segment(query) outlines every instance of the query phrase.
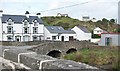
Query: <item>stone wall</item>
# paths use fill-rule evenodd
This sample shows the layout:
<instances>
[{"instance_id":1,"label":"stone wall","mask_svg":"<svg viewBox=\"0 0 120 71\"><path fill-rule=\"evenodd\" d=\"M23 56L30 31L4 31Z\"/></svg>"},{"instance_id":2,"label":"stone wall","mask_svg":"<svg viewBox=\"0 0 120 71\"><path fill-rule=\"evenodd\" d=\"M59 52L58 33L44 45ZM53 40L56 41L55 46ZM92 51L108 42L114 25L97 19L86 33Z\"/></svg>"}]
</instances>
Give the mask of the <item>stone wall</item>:
<instances>
[{"instance_id":1,"label":"stone wall","mask_svg":"<svg viewBox=\"0 0 120 71\"><path fill-rule=\"evenodd\" d=\"M52 58L52 57L46 55L38 54L31 52L26 52L26 49L25 51L23 50L17 51L19 50L13 50L9 49L11 50L5 51L5 56L4 54L5 59L11 60L12 62L10 63L14 62L18 62L20 64L24 65L28 67L33 71L40 71L38 70L46 71L50 70L55 71L64 71L62 70L69 71L73 71L71 70L75 71L73 70L78 71L82 70L86 69L85 70L87 69L88 70L92 69L91 70L93 69L98 70L98 68L94 67L91 66L83 63L73 61L61 59ZM8 56L7 54L9 53L10 55ZM20 58L17 57L21 56L20 57ZM24 53L26 54L23 54Z\"/></svg>"},{"instance_id":2,"label":"stone wall","mask_svg":"<svg viewBox=\"0 0 120 71\"><path fill-rule=\"evenodd\" d=\"M68 42L47 42L41 45L34 46L32 49L29 49L38 53L38 54L42 54L46 55L52 51L56 51L61 52L61 54L62 56L66 54L69 50L74 51L74 50L78 51L83 48L89 47L93 47L96 45L86 41L79 42L81 41L70 41ZM54 54L54 53L53 52L53 54Z\"/></svg>"}]
</instances>

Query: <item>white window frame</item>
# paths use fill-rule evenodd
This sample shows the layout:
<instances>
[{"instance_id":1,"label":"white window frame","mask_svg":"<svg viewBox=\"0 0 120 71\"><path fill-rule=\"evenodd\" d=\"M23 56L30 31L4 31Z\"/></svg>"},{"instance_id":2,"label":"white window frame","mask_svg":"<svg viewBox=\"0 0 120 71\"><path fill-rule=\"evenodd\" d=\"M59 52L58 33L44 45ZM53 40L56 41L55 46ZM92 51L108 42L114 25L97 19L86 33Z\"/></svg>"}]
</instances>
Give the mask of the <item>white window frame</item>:
<instances>
[{"instance_id":1,"label":"white window frame","mask_svg":"<svg viewBox=\"0 0 120 71\"><path fill-rule=\"evenodd\" d=\"M7 26L7 33L10 34L11 33L12 35L13 31L13 27L11 26ZM11 28L11 30L8 29Z\"/></svg>"},{"instance_id":2,"label":"white window frame","mask_svg":"<svg viewBox=\"0 0 120 71\"><path fill-rule=\"evenodd\" d=\"M24 34L28 34L29 32L29 27L24 27ZM27 30L26 31L26 29L27 29Z\"/></svg>"},{"instance_id":3,"label":"white window frame","mask_svg":"<svg viewBox=\"0 0 120 71\"><path fill-rule=\"evenodd\" d=\"M38 34L38 27L33 27L33 34ZM35 28L36 28L36 29L35 30Z\"/></svg>"}]
</instances>

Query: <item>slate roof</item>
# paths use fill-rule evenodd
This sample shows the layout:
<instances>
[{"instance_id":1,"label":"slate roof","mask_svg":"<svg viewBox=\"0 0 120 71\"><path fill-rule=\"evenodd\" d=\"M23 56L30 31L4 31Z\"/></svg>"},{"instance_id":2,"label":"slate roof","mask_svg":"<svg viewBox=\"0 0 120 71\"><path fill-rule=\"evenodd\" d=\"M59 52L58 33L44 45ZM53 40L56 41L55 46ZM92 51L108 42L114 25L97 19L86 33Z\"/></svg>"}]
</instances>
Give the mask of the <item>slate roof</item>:
<instances>
[{"instance_id":1,"label":"slate roof","mask_svg":"<svg viewBox=\"0 0 120 71\"><path fill-rule=\"evenodd\" d=\"M62 33L71 34L75 34L75 32L71 30L64 30L64 28L60 26L46 26L47 30L51 33Z\"/></svg>"},{"instance_id":2,"label":"slate roof","mask_svg":"<svg viewBox=\"0 0 120 71\"><path fill-rule=\"evenodd\" d=\"M13 21L13 22L17 23L22 24L22 23L25 19L29 21L29 23L31 23L35 20L36 20L40 23L38 24L43 24L43 21L36 16L29 16L29 18L28 18L24 15L11 15L3 14L2 18L2 22L6 22L8 19L12 19Z\"/></svg>"},{"instance_id":3,"label":"slate roof","mask_svg":"<svg viewBox=\"0 0 120 71\"><path fill-rule=\"evenodd\" d=\"M87 33L91 33L86 27L82 26L76 26L84 32Z\"/></svg>"}]
</instances>

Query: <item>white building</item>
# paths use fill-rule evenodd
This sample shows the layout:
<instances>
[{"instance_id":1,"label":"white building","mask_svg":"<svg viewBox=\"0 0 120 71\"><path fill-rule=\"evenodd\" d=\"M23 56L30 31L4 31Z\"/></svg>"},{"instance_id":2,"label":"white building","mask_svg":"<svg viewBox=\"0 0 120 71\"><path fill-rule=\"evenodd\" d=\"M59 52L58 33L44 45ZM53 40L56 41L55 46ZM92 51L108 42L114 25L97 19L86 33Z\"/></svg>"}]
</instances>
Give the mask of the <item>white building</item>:
<instances>
[{"instance_id":1,"label":"white building","mask_svg":"<svg viewBox=\"0 0 120 71\"><path fill-rule=\"evenodd\" d=\"M91 20L92 22L96 22L98 20L96 18L92 18Z\"/></svg>"},{"instance_id":2,"label":"white building","mask_svg":"<svg viewBox=\"0 0 120 71\"><path fill-rule=\"evenodd\" d=\"M0 35L2 32L2 39L0 36L0 41L20 41L18 42L27 41L36 41L43 40L44 33L43 29L44 29L43 21L42 20L37 17L39 16L29 16L29 14L25 15L13 15L1 14L0 17L0 27L2 26L2 29L0 28L1 29L0 31Z\"/></svg>"},{"instance_id":3,"label":"white building","mask_svg":"<svg viewBox=\"0 0 120 71\"><path fill-rule=\"evenodd\" d=\"M97 27L93 30L93 34L98 34L99 35L103 33L109 33L107 31L100 29L102 28Z\"/></svg>"},{"instance_id":4,"label":"white building","mask_svg":"<svg viewBox=\"0 0 120 71\"><path fill-rule=\"evenodd\" d=\"M99 34L103 33L103 30L101 28L97 27L93 30L93 34Z\"/></svg>"},{"instance_id":5,"label":"white building","mask_svg":"<svg viewBox=\"0 0 120 71\"><path fill-rule=\"evenodd\" d=\"M59 41L70 41L75 39L76 37L76 33L74 31L70 30L64 30L62 27L58 26L45 26L44 31L45 33L44 38L45 36L45 40Z\"/></svg>"},{"instance_id":6,"label":"white building","mask_svg":"<svg viewBox=\"0 0 120 71\"><path fill-rule=\"evenodd\" d=\"M91 38L91 32L87 30L87 28L86 27L76 26L73 28L72 29L76 34L76 40L82 41L86 40L90 40Z\"/></svg>"},{"instance_id":7,"label":"white building","mask_svg":"<svg viewBox=\"0 0 120 71\"><path fill-rule=\"evenodd\" d=\"M82 16L82 21L87 21L85 22L90 21L90 17L88 16Z\"/></svg>"},{"instance_id":8,"label":"white building","mask_svg":"<svg viewBox=\"0 0 120 71\"><path fill-rule=\"evenodd\" d=\"M101 36L100 43L99 41L99 46L120 46L120 34L114 33L102 33Z\"/></svg>"}]
</instances>

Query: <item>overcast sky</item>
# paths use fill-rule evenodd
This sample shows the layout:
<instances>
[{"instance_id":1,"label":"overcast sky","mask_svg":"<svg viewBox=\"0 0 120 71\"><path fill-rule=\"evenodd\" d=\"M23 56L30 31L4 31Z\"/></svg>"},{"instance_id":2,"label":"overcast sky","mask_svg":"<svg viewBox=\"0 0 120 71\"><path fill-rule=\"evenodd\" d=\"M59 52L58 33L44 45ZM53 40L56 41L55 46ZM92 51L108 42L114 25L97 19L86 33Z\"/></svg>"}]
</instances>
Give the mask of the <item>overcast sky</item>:
<instances>
[{"instance_id":1,"label":"overcast sky","mask_svg":"<svg viewBox=\"0 0 120 71\"><path fill-rule=\"evenodd\" d=\"M81 19L82 16L87 15L91 17L89 18L93 18L94 17L98 19L106 18L110 19L112 18L116 19L118 16L118 1L120 0L0 0L0 10L1 8L4 12L4 14L17 14L24 15L25 11L29 11L30 13L34 13L34 14L38 12L42 13L41 14L41 16L53 16L51 15L56 16L57 14L58 13L69 14L69 16L74 18ZM43 11L48 10L56 8L63 7L71 5L83 3L88 1L92 1L88 3L75 6L61 9L57 10L48 11L44 12L40 12Z\"/></svg>"}]
</instances>

